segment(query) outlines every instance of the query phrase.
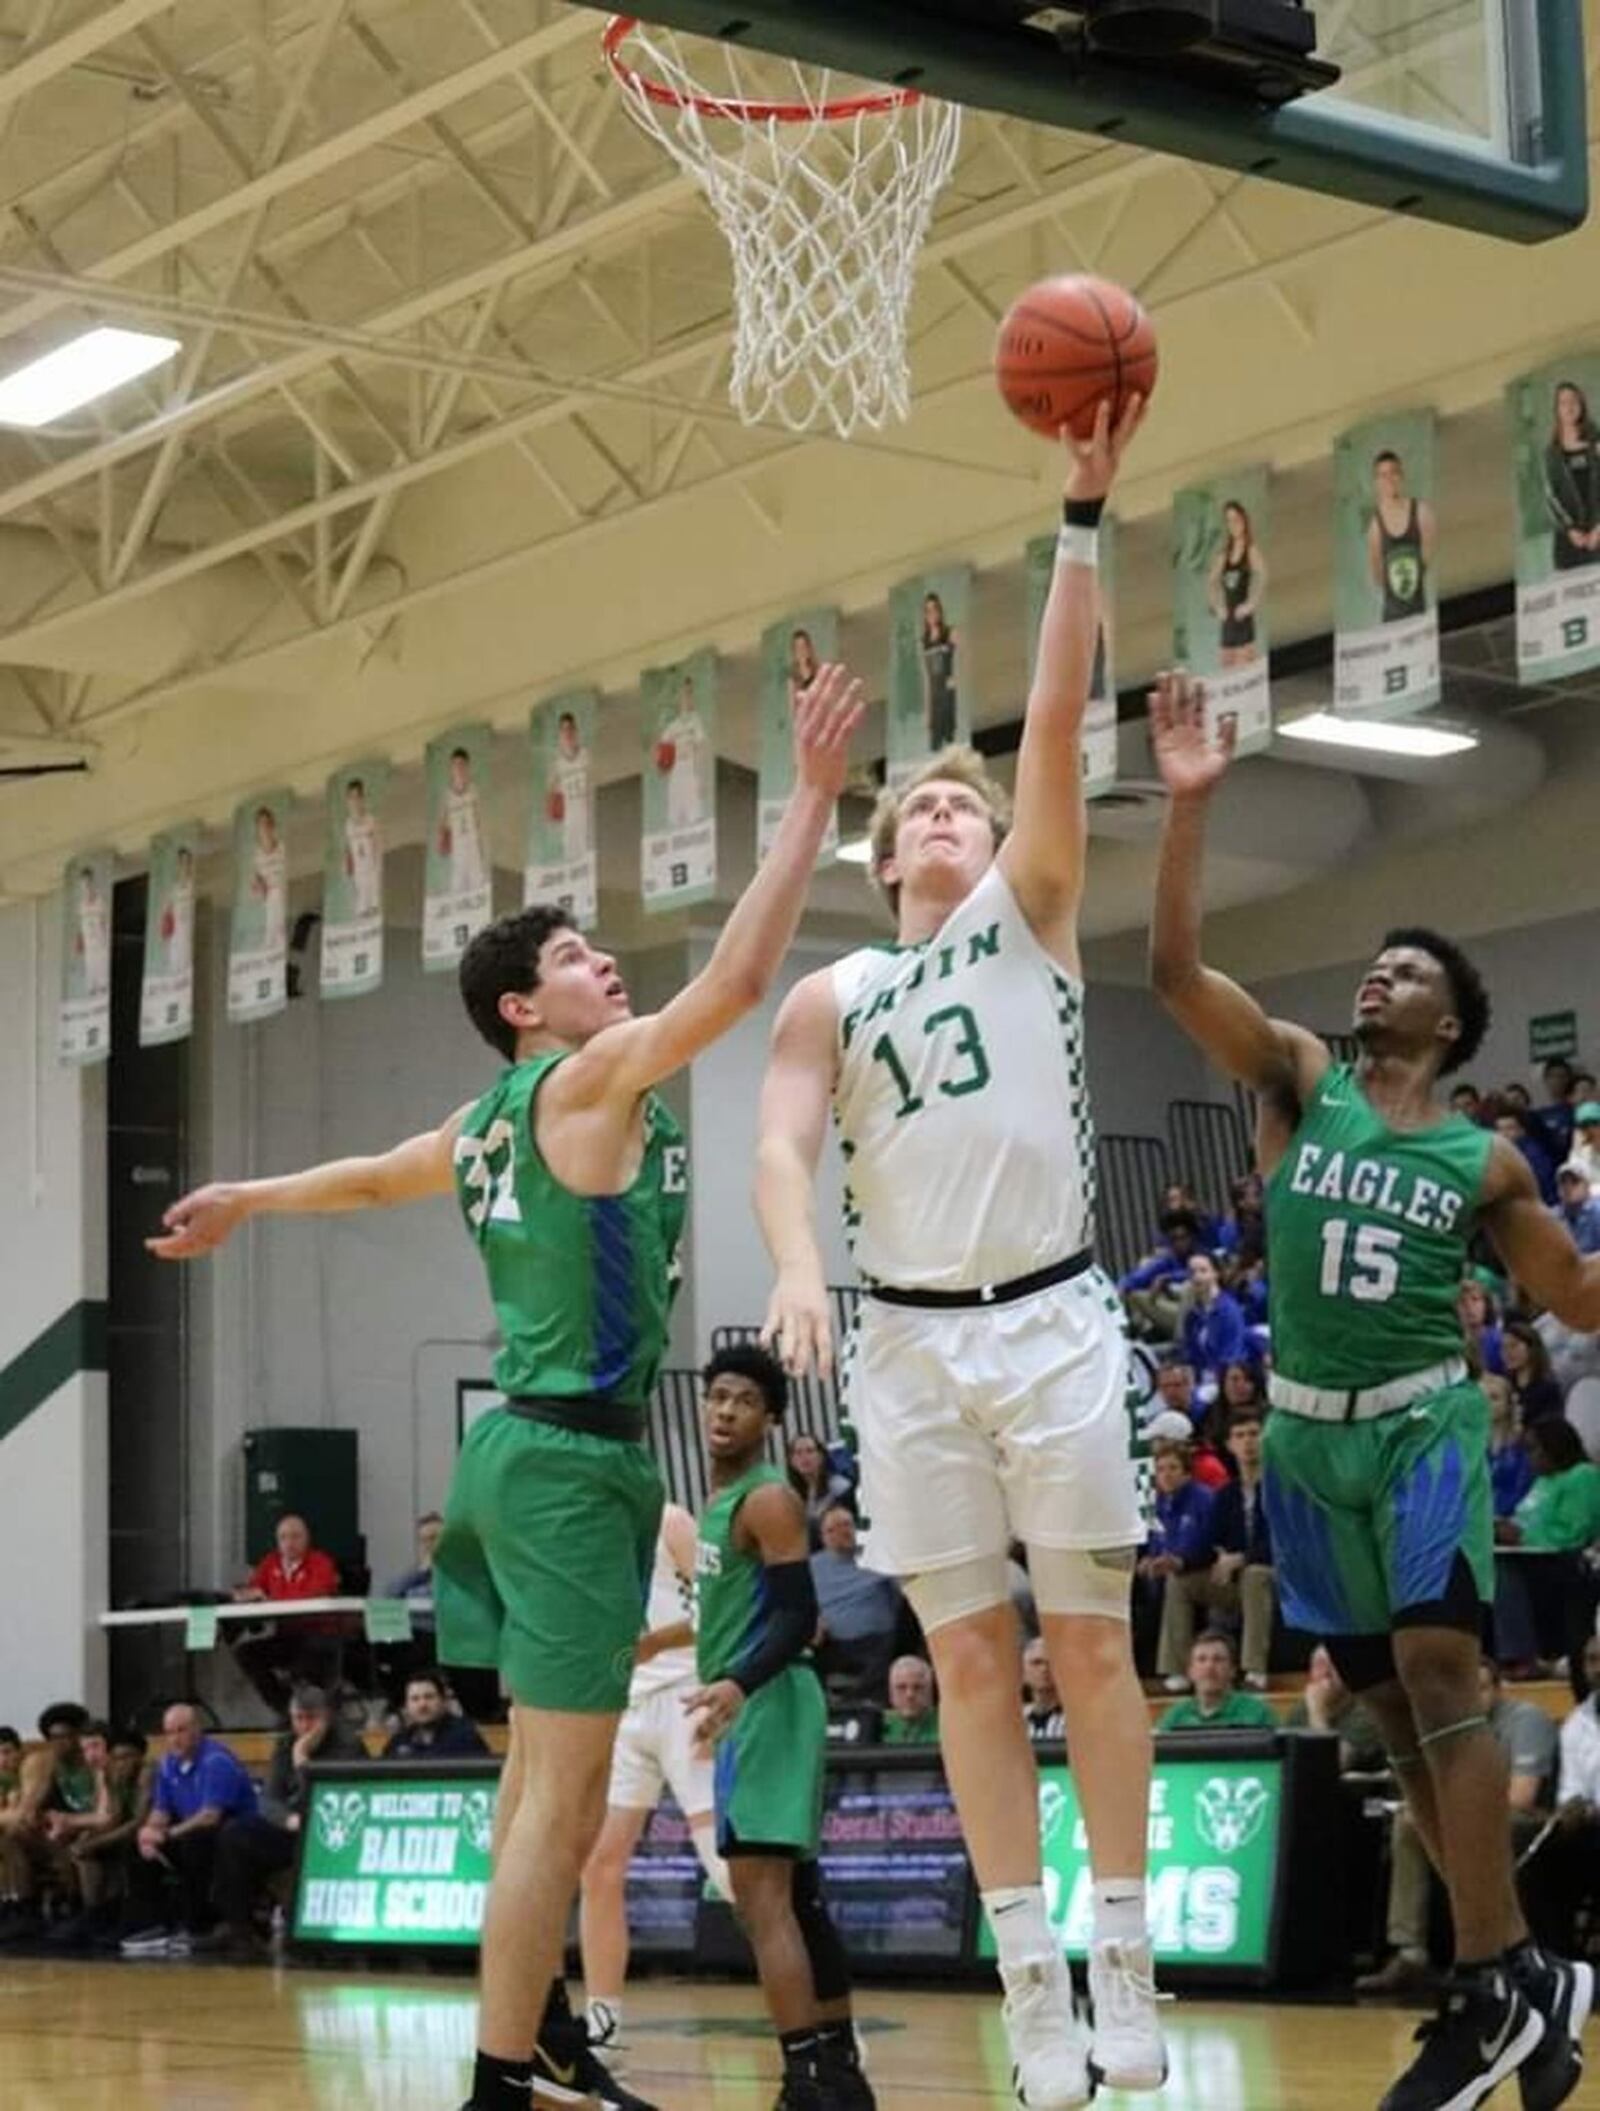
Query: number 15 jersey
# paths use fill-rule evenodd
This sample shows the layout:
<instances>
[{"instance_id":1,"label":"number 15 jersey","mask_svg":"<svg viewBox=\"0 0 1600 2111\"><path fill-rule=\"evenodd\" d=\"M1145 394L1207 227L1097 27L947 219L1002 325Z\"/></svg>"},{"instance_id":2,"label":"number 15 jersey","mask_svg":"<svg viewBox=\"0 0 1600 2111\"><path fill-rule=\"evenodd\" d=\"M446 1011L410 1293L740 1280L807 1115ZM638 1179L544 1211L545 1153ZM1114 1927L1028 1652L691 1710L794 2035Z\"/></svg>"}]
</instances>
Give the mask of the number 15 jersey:
<instances>
[{"instance_id":1,"label":"number 15 jersey","mask_svg":"<svg viewBox=\"0 0 1600 2111\"><path fill-rule=\"evenodd\" d=\"M839 1022L834 1112L846 1165L845 1218L856 1260L867 1278L905 1289L963 1290L1004 1282L1066 1259L1089 1245L1093 1237L1094 1141L1084 1064L1083 987L1040 946L997 862L932 937L917 946L873 945L848 955L831 970Z\"/></svg>"}]
</instances>

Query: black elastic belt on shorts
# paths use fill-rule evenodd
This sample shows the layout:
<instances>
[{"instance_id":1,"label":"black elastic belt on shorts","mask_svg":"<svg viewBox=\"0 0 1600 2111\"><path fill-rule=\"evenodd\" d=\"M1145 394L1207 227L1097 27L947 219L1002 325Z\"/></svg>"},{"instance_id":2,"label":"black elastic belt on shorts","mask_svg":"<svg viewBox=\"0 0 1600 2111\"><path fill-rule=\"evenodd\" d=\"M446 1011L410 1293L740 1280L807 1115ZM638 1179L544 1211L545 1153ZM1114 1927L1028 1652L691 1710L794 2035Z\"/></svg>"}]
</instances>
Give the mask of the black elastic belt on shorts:
<instances>
[{"instance_id":1,"label":"black elastic belt on shorts","mask_svg":"<svg viewBox=\"0 0 1600 2111\"><path fill-rule=\"evenodd\" d=\"M506 1401L508 1411L522 1418L579 1433L626 1443L642 1443L648 1429L646 1408L597 1396L556 1397L552 1396L515 1396Z\"/></svg>"},{"instance_id":2,"label":"black elastic belt on shorts","mask_svg":"<svg viewBox=\"0 0 1600 2111\"><path fill-rule=\"evenodd\" d=\"M881 1302L899 1306L935 1309L973 1308L1015 1301L1079 1276L1093 1265L1093 1254L1087 1248L1069 1258L1002 1283L952 1291L904 1289L869 1281L863 1285L865 1294Z\"/></svg>"}]
</instances>

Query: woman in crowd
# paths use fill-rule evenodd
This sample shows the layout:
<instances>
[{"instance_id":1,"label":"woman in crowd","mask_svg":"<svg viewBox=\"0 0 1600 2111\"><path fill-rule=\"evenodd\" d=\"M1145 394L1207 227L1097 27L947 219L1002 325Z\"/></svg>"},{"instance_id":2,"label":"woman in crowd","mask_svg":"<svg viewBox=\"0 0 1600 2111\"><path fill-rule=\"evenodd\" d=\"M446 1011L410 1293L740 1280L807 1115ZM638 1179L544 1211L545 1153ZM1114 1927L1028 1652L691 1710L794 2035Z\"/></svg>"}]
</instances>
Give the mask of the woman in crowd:
<instances>
[{"instance_id":1,"label":"woman in crowd","mask_svg":"<svg viewBox=\"0 0 1600 2111\"><path fill-rule=\"evenodd\" d=\"M1561 1416L1564 1398L1553 1374L1548 1349L1536 1329L1524 1320L1507 1321L1502 1330L1501 1352L1505 1374L1509 1382L1521 1424L1525 1431L1541 1419Z\"/></svg>"},{"instance_id":2,"label":"woman in crowd","mask_svg":"<svg viewBox=\"0 0 1600 2111\"><path fill-rule=\"evenodd\" d=\"M1522 1438L1521 1420L1515 1395L1508 1380L1501 1374L1480 1371L1475 1374L1491 1405L1489 1464L1495 1518L1511 1519L1534 1482L1532 1460Z\"/></svg>"},{"instance_id":3,"label":"woman in crowd","mask_svg":"<svg viewBox=\"0 0 1600 2111\"><path fill-rule=\"evenodd\" d=\"M790 1438L787 1448L788 1479L806 1508L808 1531L814 1548L820 1545L820 1521L825 1510L841 1501L853 1507L854 1498L851 1480L834 1466L820 1440L810 1432L797 1432Z\"/></svg>"},{"instance_id":4,"label":"woman in crowd","mask_svg":"<svg viewBox=\"0 0 1600 2111\"><path fill-rule=\"evenodd\" d=\"M1483 1372L1503 1376L1502 1336L1498 1309L1494 1297L1485 1285L1469 1276L1462 1284L1458 1293L1458 1311L1470 1348L1475 1354Z\"/></svg>"}]
</instances>

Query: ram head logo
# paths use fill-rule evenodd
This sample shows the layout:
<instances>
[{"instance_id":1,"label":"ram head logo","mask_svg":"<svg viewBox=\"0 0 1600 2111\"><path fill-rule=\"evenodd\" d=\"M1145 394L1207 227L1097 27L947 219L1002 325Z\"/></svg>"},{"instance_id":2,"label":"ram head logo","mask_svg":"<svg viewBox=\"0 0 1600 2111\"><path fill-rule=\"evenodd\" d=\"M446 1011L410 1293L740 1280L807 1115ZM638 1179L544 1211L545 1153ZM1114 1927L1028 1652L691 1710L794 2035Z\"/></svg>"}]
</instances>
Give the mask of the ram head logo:
<instances>
[{"instance_id":1,"label":"ram head logo","mask_svg":"<svg viewBox=\"0 0 1600 2111\"><path fill-rule=\"evenodd\" d=\"M1195 1816L1198 1830L1203 1840L1222 1854L1235 1854L1257 1837L1271 1804L1270 1792L1258 1777L1247 1776L1234 1780L1216 1776L1206 1781L1196 1793Z\"/></svg>"},{"instance_id":2,"label":"ram head logo","mask_svg":"<svg viewBox=\"0 0 1600 2111\"><path fill-rule=\"evenodd\" d=\"M366 1797L360 1790L321 1795L316 1801L316 1830L321 1843L331 1854L343 1853L363 1832L366 1812Z\"/></svg>"},{"instance_id":3,"label":"ram head logo","mask_svg":"<svg viewBox=\"0 0 1600 2111\"><path fill-rule=\"evenodd\" d=\"M492 1843L495 1805L495 1792L488 1790L474 1790L467 1795L464 1802L461 1821L463 1834L469 1846L477 1853L488 1854Z\"/></svg>"}]
</instances>

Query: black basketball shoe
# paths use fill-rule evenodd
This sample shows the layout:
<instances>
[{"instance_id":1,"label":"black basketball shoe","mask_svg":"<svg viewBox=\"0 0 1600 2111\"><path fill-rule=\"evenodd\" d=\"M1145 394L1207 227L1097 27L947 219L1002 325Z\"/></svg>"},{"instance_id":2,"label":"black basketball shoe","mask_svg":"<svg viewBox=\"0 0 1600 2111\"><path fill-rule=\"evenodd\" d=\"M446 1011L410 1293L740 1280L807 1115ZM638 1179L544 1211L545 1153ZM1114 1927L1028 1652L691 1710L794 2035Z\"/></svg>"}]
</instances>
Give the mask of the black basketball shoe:
<instances>
[{"instance_id":1,"label":"black basketball shoe","mask_svg":"<svg viewBox=\"0 0 1600 2111\"><path fill-rule=\"evenodd\" d=\"M1506 1970L1497 1966L1455 1973L1447 1980L1437 2015L1420 2026L1415 2034L1421 2049L1412 2064L1383 2098L1379 2111L1474 2111L1508 2075L1518 2070L1537 2050L1547 2030L1543 2017L1531 2007Z\"/></svg>"},{"instance_id":2,"label":"black basketball shoe","mask_svg":"<svg viewBox=\"0 0 1600 2111\"><path fill-rule=\"evenodd\" d=\"M1542 1951L1530 1944L1510 1960L1511 1977L1521 1993L1546 2023L1545 2038L1518 2072L1523 2111L1555 2111L1572 2095L1583 2075L1582 2035L1593 2004L1596 1977L1592 1964L1575 1962Z\"/></svg>"},{"instance_id":3,"label":"black basketball shoe","mask_svg":"<svg viewBox=\"0 0 1600 2111\"><path fill-rule=\"evenodd\" d=\"M618 2082L592 2050L584 2023L571 2012L564 1982L557 1980L552 1986L535 2049L531 2101L535 2111L629 2111L656 2111L656 2107Z\"/></svg>"}]
</instances>

